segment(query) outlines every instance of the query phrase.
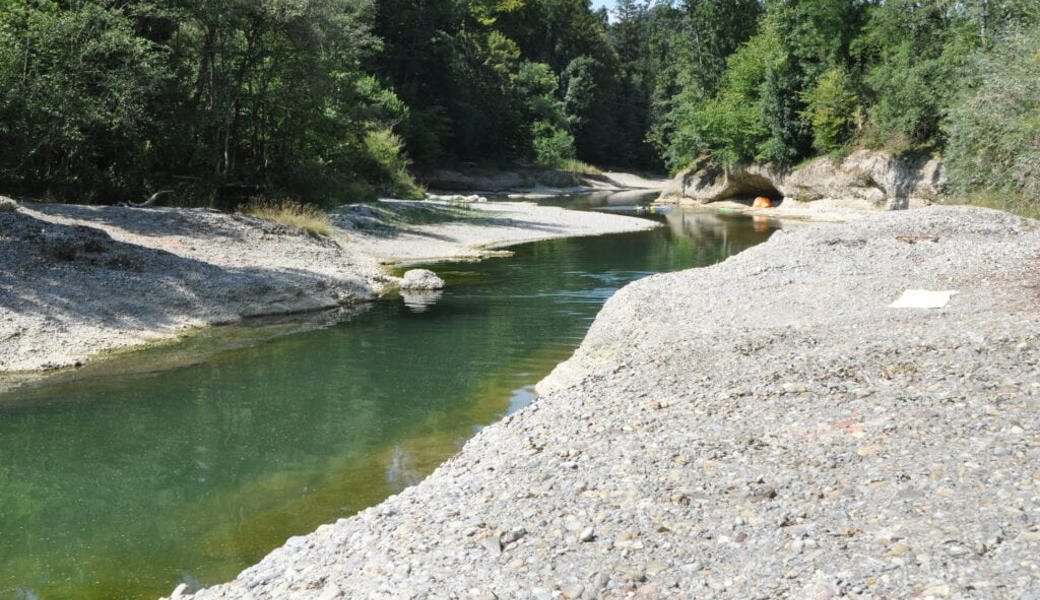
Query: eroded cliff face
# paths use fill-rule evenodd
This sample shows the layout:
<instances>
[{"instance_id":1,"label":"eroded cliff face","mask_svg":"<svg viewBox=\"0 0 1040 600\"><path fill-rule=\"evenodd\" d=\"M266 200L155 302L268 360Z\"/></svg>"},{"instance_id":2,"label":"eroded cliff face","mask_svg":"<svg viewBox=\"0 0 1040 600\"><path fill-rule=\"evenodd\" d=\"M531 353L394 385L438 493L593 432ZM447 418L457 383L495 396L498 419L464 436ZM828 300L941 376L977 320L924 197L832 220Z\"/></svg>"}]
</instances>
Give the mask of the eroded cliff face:
<instances>
[{"instance_id":1,"label":"eroded cliff face","mask_svg":"<svg viewBox=\"0 0 1040 600\"><path fill-rule=\"evenodd\" d=\"M707 203L724 200L749 198L761 195L777 200L788 198L803 202L827 199L853 199L867 201L879 208L890 210L905 209L914 201L934 202L943 199L947 176L939 159L925 157L913 160L901 159L883 151L858 150L839 162L827 157L816 159L799 168L787 169L768 164L746 164L726 168L715 165L709 158L703 158L675 178L665 193L665 199L691 203Z\"/></svg>"}]
</instances>

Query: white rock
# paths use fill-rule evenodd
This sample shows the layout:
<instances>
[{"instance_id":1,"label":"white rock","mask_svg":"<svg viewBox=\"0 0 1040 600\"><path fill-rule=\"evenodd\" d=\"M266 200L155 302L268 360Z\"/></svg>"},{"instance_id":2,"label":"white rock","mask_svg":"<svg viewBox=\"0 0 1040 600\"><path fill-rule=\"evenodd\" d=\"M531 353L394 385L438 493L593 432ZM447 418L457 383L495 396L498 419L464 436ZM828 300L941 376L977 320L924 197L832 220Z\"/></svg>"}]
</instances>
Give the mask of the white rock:
<instances>
[{"instance_id":1,"label":"white rock","mask_svg":"<svg viewBox=\"0 0 1040 600\"><path fill-rule=\"evenodd\" d=\"M445 282L433 272L425 269L414 269L405 273L402 280L401 288L407 290L436 290L444 288Z\"/></svg>"},{"instance_id":2,"label":"white rock","mask_svg":"<svg viewBox=\"0 0 1040 600\"><path fill-rule=\"evenodd\" d=\"M14 200L8 197L0 196L0 213L7 212L16 212L19 207L18 203Z\"/></svg>"}]
</instances>

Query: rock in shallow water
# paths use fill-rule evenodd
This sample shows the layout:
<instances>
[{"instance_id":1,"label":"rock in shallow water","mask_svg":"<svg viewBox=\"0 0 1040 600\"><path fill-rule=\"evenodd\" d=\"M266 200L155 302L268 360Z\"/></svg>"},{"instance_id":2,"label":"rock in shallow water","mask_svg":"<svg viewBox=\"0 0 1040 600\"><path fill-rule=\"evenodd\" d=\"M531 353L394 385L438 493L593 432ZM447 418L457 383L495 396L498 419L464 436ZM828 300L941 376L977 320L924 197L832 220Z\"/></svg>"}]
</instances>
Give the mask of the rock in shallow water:
<instances>
[{"instance_id":1,"label":"rock in shallow water","mask_svg":"<svg viewBox=\"0 0 1040 600\"><path fill-rule=\"evenodd\" d=\"M424 269L413 269L405 273L402 280L401 288L405 290L438 290L445 287L445 282L432 271Z\"/></svg>"}]
</instances>

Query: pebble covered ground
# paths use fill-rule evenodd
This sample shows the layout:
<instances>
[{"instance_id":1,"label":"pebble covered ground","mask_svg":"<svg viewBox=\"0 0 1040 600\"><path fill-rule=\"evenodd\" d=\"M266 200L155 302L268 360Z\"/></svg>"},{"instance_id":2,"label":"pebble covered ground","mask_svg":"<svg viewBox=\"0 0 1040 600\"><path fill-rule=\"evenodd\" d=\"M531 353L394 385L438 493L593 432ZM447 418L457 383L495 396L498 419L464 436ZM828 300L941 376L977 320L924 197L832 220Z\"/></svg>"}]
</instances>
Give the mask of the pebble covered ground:
<instances>
[{"instance_id":1,"label":"pebble covered ground","mask_svg":"<svg viewBox=\"0 0 1040 600\"><path fill-rule=\"evenodd\" d=\"M779 233L770 241L714 267L651 277L626 287L608 302L576 355L540 384L542 395L533 405L485 429L425 481L374 507L286 543L231 583L197 592L193 599L238 598L744 598L1040 598L1040 224L980 208L932 208L879 215L849 224L809 226ZM889 306L907 289L958 291L943 309L896 309Z\"/></svg>"}]
</instances>

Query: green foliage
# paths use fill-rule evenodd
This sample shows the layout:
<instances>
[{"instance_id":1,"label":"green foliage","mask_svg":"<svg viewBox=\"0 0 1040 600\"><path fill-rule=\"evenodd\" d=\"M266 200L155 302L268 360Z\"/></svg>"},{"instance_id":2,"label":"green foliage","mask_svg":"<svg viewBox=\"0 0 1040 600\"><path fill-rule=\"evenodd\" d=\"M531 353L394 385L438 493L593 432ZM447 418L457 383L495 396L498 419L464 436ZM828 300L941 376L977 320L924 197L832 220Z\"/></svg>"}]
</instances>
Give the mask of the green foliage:
<instances>
[{"instance_id":1,"label":"green foliage","mask_svg":"<svg viewBox=\"0 0 1040 600\"><path fill-rule=\"evenodd\" d=\"M711 153L720 161L727 164L752 160L758 155L760 148L769 141L769 130L762 101L764 88L771 72L782 58L774 31L767 30L751 39L729 58L725 79L717 97L704 99L696 88L688 88L679 95L675 107L668 116L675 137L666 150L666 161L673 171L683 168L703 154Z\"/></svg>"},{"instance_id":2,"label":"green foliage","mask_svg":"<svg viewBox=\"0 0 1040 600\"><path fill-rule=\"evenodd\" d=\"M225 0L199 4L179 1L155 4L146 1L6 2L0 14L0 79L3 91L0 102L0 181L40 193L96 195L105 199L138 198L150 188L188 181L182 189L213 189L247 184L270 191L289 190L312 202L333 202L344 185L382 183L365 179L371 156L364 154L369 133L384 130L407 118L408 107L361 68L378 44L370 32L372 2L368 0L267 0L259 3Z\"/></svg>"},{"instance_id":3,"label":"green foliage","mask_svg":"<svg viewBox=\"0 0 1040 600\"><path fill-rule=\"evenodd\" d=\"M948 83L954 80L960 61L967 53L957 45L952 45L953 33L946 11L938 2L914 2L910 0L894 0L877 8L865 30L858 50L871 65L867 70L864 82L872 101L869 111L868 143L875 146L887 146L898 150L927 142L938 134L940 117L945 104L951 96Z\"/></svg>"},{"instance_id":4,"label":"green foliage","mask_svg":"<svg viewBox=\"0 0 1040 600\"><path fill-rule=\"evenodd\" d=\"M0 180L25 187L43 181L57 192L103 196L132 185L131 180L145 170L137 157L149 155L151 129L149 105L169 75L162 50L134 35L134 21L122 10L104 8L90 3L78 3L74 9L63 9L51 2L9 2L0 13L0 172Z\"/></svg>"},{"instance_id":5,"label":"green foliage","mask_svg":"<svg viewBox=\"0 0 1040 600\"><path fill-rule=\"evenodd\" d=\"M953 3L943 0L892 0L879 5L873 12L855 48L866 67L864 85L869 102L866 143L876 146L888 146L896 150L923 145L942 145L944 141L940 125L943 115L957 96L954 92L966 84L971 58L977 49L987 48L1005 32L1037 22L1040 17L1040 4L1020 0L994 0L972 3Z\"/></svg>"},{"instance_id":6,"label":"green foliage","mask_svg":"<svg viewBox=\"0 0 1040 600\"><path fill-rule=\"evenodd\" d=\"M757 31L744 46L734 47L717 43L697 45L696 51L686 54L686 72L696 73L705 65L708 73L684 77L666 112L659 114L654 136L673 172L707 153L726 163L754 160L793 164L810 153L817 128L822 135L819 141L830 148L847 137L846 124L838 122L856 110L857 96L850 81L835 79L833 73L843 73L856 32L865 15L864 3L844 0L778 0L767 3L765 12L758 18ZM718 17L757 11L755 7L734 5L728 9L709 2L685 4L693 10L690 19L706 30L695 30L694 41L703 33L712 42L721 34L733 34L731 23ZM835 83L844 86L839 95ZM829 73L829 81L820 82ZM828 127L837 131L825 132Z\"/></svg>"},{"instance_id":7,"label":"green foliage","mask_svg":"<svg viewBox=\"0 0 1040 600\"><path fill-rule=\"evenodd\" d=\"M546 121L537 121L533 127L533 142L535 153L535 161L538 165L551 168L561 168L575 158L574 138L569 132Z\"/></svg>"},{"instance_id":8,"label":"green foliage","mask_svg":"<svg viewBox=\"0 0 1040 600\"><path fill-rule=\"evenodd\" d=\"M137 199L160 187L189 191L198 198L219 197L223 191L249 189L325 204L389 195L419 196L408 174L411 159L421 166L451 163L568 165L583 161L624 167L681 169L706 154L719 162L766 161L791 165L812 156L865 144L899 150L948 148L958 189L1005 185L1016 193L1032 193L1034 183L1018 174L1034 159L1031 85L1030 54L1008 33L1037 27L1040 5L1034 0L743 0L619 1L610 17L583 0L215 0L211 2L135 0L0 0L0 185L41 193L104 200ZM986 131L999 131L998 140L980 142Z\"/></svg>"},{"instance_id":9,"label":"green foliage","mask_svg":"<svg viewBox=\"0 0 1040 600\"><path fill-rule=\"evenodd\" d=\"M997 42L993 51L980 54L972 64L977 75L977 84L961 96L949 112L943 125L948 141L945 155L951 184L957 193L968 195L988 190L1013 198L1021 198L1035 208L1040 207L1040 75L1040 26L1026 33L1011 35Z\"/></svg>"},{"instance_id":10,"label":"green foliage","mask_svg":"<svg viewBox=\"0 0 1040 600\"><path fill-rule=\"evenodd\" d=\"M389 129L368 132L365 137L365 158L368 164L365 180L372 182L379 187L381 193L395 198L412 199L420 199L425 195L416 185L408 173L409 162L403 152L403 143L400 137Z\"/></svg>"},{"instance_id":11,"label":"green foliage","mask_svg":"<svg viewBox=\"0 0 1040 600\"><path fill-rule=\"evenodd\" d=\"M859 116L859 99L846 72L839 67L832 67L821 76L814 88L804 94L803 101L807 107L805 115L811 123L813 134L813 145L820 153L830 153L840 150L852 141L856 133Z\"/></svg>"}]
</instances>

